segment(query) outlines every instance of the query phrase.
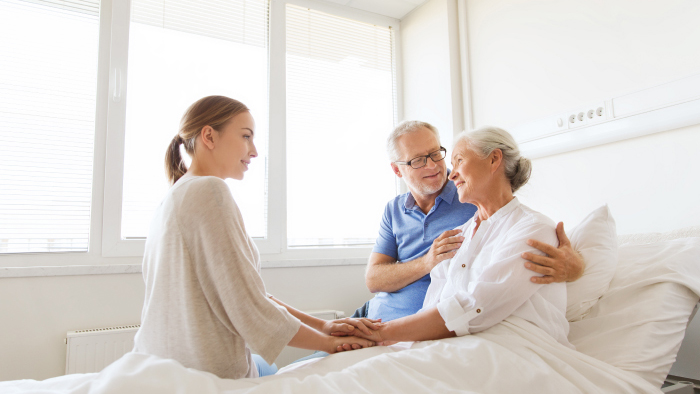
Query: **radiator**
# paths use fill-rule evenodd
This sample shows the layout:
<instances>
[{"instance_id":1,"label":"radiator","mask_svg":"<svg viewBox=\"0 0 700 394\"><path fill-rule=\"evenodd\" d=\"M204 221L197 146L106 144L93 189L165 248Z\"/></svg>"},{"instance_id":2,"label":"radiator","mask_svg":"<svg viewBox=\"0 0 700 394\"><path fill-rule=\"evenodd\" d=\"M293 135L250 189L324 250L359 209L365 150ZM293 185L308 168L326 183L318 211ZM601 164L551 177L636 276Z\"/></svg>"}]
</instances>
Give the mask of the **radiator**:
<instances>
[{"instance_id":1,"label":"radiator","mask_svg":"<svg viewBox=\"0 0 700 394\"><path fill-rule=\"evenodd\" d=\"M66 374L98 372L134 348L134 337L140 325L127 325L107 328L90 329L75 331L69 331L65 341L67 346L66 357ZM315 317L326 320L332 320L345 317L343 311L328 310L306 312ZM293 349L297 351L284 355L280 364L285 365L312 352L299 349Z\"/></svg>"},{"instance_id":2,"label":"radiator","mask_svg":"<svg viewBox=\"0 0 700 394\"><path fill-rule=\"evenodd\" d=\"M107 328L90 329L68 332L65 342L67 346L66 357L66 374L98 372L134 348L134 337L140 325L127 325Z\"/></svg>"},{"instance_id":3,"label":"radiator","mask_svg":"<svg viewBox=\"0 0 700 394\"><path fill-rule=\"evenodd\" d=\"M314 317L326 320L333 320L342 318L346 317L343 311L329 310L321 310L315 311L304 312Z\"/></svg>"}]
</instances>

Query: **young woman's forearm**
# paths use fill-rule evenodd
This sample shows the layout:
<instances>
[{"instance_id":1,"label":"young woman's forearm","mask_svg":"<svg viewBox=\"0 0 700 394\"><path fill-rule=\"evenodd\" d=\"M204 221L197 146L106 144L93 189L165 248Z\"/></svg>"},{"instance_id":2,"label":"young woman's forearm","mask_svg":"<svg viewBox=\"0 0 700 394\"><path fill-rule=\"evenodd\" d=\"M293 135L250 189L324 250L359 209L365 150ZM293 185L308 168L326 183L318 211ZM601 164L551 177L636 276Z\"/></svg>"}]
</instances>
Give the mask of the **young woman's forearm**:
<instances>
[{"instance_id":1,"label":"young woman's forearm","mask_svg":"<svg viewBox=\"0 0 700 394\"><path fill-rule=\"evenodd\" d=\"M275 302L287 309L288 312L298 319L303 323L312 328L319 331L321 330L323 325L326 321L309 315L290 306L284 303L275 297L269 296Z\"/></svg>"},{"instance_id":2,"label":"young woman's forearm","mask_svg":"<svg viewBox=\"0 0 700 394\"><path fill-rule=\"evenodd\" d=\"M292 338L288 344L288 346L311 350L317 350L324 351L328 353L334 353L336 349L331 349L331 340L332 338L302 323L296 335Z\"/></svg>"},{"instance_id":3,"label":"young woman's forearm","mask_svg":"<svg viewBox=\"0 0 700 394\"><path fill-rule=\"evenodd\" d=\"M454 332L448 330L444 321L436 307L431 309L409 316L386 323L380 333L383 341L416 341L440 339L457 336Z\"/></svg>"}]
</instances>

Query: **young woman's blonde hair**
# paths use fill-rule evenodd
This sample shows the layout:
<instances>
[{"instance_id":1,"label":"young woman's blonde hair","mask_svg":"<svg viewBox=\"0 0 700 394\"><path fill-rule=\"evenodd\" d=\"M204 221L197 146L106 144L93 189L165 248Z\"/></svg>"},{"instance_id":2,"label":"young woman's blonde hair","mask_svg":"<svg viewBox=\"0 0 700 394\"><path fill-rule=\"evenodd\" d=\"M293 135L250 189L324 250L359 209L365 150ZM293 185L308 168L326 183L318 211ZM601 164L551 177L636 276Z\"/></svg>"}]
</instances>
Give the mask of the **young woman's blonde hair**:
<instances>
[{"instance_id":1,"label":"young woman's blonde hair","mask_svg":"<svg viewBox=\"0 0 700 394\"><path fill-rule=\"evenodd\" d=\"M166 152L165 161L166 174L171 185L186 173L187 167L180 154L181 143L190 157L195 155L195 141L205 126L210 126L215 130L219 131L230 119L243 112L249 111L248 107L236 100L223 96L208 96L197 101L188 108L182 118L179 131L172 140Z\"/></svg>"}]
</instances>

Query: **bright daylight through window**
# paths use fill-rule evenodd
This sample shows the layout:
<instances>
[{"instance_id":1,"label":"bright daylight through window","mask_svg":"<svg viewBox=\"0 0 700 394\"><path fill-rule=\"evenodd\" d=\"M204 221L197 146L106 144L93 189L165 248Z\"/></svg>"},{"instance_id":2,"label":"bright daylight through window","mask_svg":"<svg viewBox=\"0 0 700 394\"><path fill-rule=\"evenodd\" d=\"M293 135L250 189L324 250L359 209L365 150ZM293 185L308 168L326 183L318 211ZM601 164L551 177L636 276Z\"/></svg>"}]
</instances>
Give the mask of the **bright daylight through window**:
<instances>
[{"instance_id":1,"label":"bright daylight through window","mask_svg":"<svg viewBox=\"0 0 700 394\"><path fill-rule=\"evenodd\" d=\"M99 26L99 2L79 0L69 1L41 1L0 0L0 141L0 253L47 252L85 252L88 248L93 171Z\"/></svg>"},{"instance_id":2,"label":"bright daylight through window","mask_svg":"<svg viewBox=\"0 0 700 394\"><path fill-rule=\"evenodd\" d=\"M288 217L287 242L290 246L365 245L374 243L385 203L396 195L396 178L390 169L385 151L386 137L394 126L396 114L392 29L360 22L292 5L287 5L287 207Z\"/></svg>"},{"instance_id":3,"label":"bright daylight through window","mask_svg":"<svg viewBox=\"0 0 700 394\"><path fill-rule=\"evenodd\" d=\"M207 95L223 95L237 99L249 107L256 122L256 134L255 141L259 156L253 160L243 182L227 181L242 212L248 233L254 237L266 237L266 198L268 113L267 50L268 2L263 0L204 1L132 0L131 19L129 34L128 75L122 221L122 238L146 238L152 213L163 198L169 186L164 171L164 158L166 149L178 130L180 118L190 104Z\"/></svg>"}]
</instances>

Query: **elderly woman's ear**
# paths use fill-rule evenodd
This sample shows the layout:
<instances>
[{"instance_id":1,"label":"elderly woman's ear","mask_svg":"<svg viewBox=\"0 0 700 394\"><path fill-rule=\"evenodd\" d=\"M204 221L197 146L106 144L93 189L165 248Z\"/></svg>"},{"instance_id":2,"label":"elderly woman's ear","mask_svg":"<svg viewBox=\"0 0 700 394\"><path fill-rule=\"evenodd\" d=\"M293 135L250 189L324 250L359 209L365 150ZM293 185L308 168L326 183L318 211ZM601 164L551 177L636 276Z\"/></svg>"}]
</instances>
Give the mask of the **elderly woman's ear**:
<instances>
[{"instance_id":1,"label":"elderly woman's ear","mask_svg":"<svg viewBox=\"0 0 700 394\"><path fill-rule=\"evenodd\" d=\"M490 155L491 165L491 172L493 173L500 167L503 160L503 153L501 149L496 148L492 151Z\"/></svg>"}]
</instances>

